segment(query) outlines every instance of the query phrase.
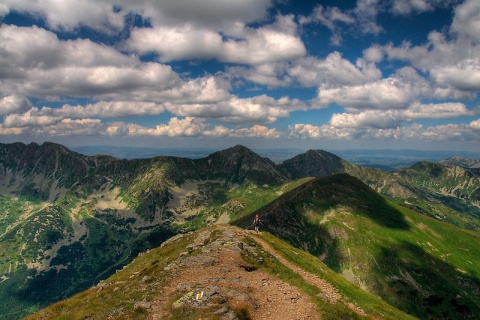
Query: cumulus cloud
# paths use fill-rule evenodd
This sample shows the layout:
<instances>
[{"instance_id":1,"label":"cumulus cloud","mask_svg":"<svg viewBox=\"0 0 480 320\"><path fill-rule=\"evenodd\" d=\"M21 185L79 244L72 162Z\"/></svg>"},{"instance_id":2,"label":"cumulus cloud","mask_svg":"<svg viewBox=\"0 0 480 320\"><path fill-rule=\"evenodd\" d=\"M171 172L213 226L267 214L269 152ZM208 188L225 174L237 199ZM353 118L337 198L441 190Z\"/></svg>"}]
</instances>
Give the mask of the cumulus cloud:
<instances>
[{"instance_id":1,"label":"cumulus cloud","mask_svg":"<svg viewBox=\"0 0 480 320\"><path fill-rule=\"evenodd\" d=\"M182 60L194 58L200 58L207 59L216 57L221 49L223 44L222 37L219 33L206 29L199 29L192 25L186 25L178 26L162 26L155 28L136 28L132 31L131 36L127 43L129 49L143 54L151 52L159 54L162 61Z\"/></svg>"},{"instance_id":2,"label":"cumulus cloud","mask_svg":"<svg viewBox=\"0 0 480 320\"><path fill-rule=\"evenodd\" d=\"M431 8L431 4L428 1L424 0L394 0L393 3L392 7L392 11L399 14L409 14L416 11L420 12L429 10Z\"/></svg>"},{"instance_id":3,"label":"cumulus cloud","mask_svg":"<svg viewBox=\"0 0 480 320\"><path fill-rule=\"evenodd\" d=\"M11 113L21 113L26 111L32 108L33 106L29 99L25 97L16 94L12 94L4 97L0 99L0 115L7 115Z\"/></svg>"},{"instance_id":4,"label":"cumulus cloud","mask_svg":"<svg viewBox=\"0 0 480 320\"><path fill-rule=\"evenodd\" d=\"M94 95L122 94L128 90L131 92L153 90L165 90L174 87L182 82L180 78L169 66L157 63L141 63L136 57L124 55L110 47L94 43L89 40L74 40L62 41L53 33L37 27L20 27L3 25L0 29L0 43L2 43L2 54L0 58L0 78L9 81L0 89L8 92L15 91L26 96L49 97L69 96L78 97L88 97Z\"/></svg>"},{"instance_id":5,"label":"cumulus cloud","mask_svg":"<svg viewBox=\"0 0 480 320\"><path fill-rule=\"evenodd\" d=\"M381 62L384 56L383 50L380 46L376 45L375 45L368 48L363 51L364 59L369 62L376 63Z\"/></svg>"},{"instance_id":6,"label":"cumulus cloud","mask_svg":"<svg viewBox=\"0 0 480 320\"><path fill-rule=\"evenodd\" d=\"M58 122L62 120L62 117L46 115L39 111L38 108L33 108L28 111L22 114L9 114L4 117L3 125L6 127L23 127L30 126L34 127L41 126L46 126L51 125Z\"/></svg>"},{"instance_id":7,"label":"cumulus cloud","mask_svg":"<svg viewBox=\"0 0 480 320\"><path fill-rule=\"evenodd\" d=\"M108 33L122 28L124 23L124 13L120 10L115 10L116 3L107 1L77 0L68 0L66 1L52 0L33 2L28 0L4 0L3 4L11 10L30 13L32 15L44 17L47 23L51 28L63 30L72 30L82 25L88 26L97 30Z\"/></svg>"},{"instance_id":8,"label":"cumulus cloud","mask_svg":"<svg viewBox=\"0 0 480 320\"><path fill-rule=\"evenodd\" d=\"M425 127L415 123L409 126L400 126L393 128L338 128L327 124L320 126L315 126L307 124L298 124L289 126L289 136L293 138L312 139L356 139L379 140L440 141L477 141L480 137L480 133L474 127L464 124L454 124Z\"/></svg>"},{"instance_id":9,"label":"cumulus cloud","mask_svg":"<svg viewBox=\"0 0 480 320\"><path fill-rule=\"evenodd\" d=\"M478 130L480 130L480 119L478 119L473 121L469 124L471 128Z\"/></svg>"},{"instance_id":10,"label":"cumulus cloud","mask_svg":"<svg viewBox=\"0 0 480 320\"><path fill-rule=\"evenodd\" d=\"M296 24L293 15L279 16L273 24L257 28L248 27L243 24L238 24L227 33L220 33L207 29L200 29L190 24L178 26L162 26L155 28L135 28L126 44L129 49L142 54L152 52L159 54L161 61L183 60L195 58L208 59L212 58L220 61L232 63L257 64L287 60L306 55L306 50L296 30Z\"/></svg>"},{"instance_id":11,"label":"cumulus cloud","mask_svg":"<svg viewBox=\"0 0 480 320\"><path fill-rule=\"evenodd\" d=\"M352 64L351 62L343 58L340 53L335 51L331 53L323 60L318 58L310 57L296 60L292 67L288 70L288 74L292 77L296 78L300 83L306 86L318 86L325 85L329 87L334 86L364 83L371 80L378 80L381 76L381 71L372 64L367 63L361 59L357 61L357 65Z\"/></svg>"},{"instance_id":12,"label":"cumulus cloud","mask_svg":"<svg viewBox=\"0 0 480 320\"><path fill-rule=\"evenodd\" d=\"M223 77L206 75L206 76L193 79L186 81L166 90L158 92L141 92L145 99L151 99L155 101L165 101L179 103L214 103L226 100L230 97L229 91L231 88L230 82ZM141 95L138 99L142 99Z\"/></svg>"},{"instance_id":13,"label":"cumulus cloud","mask_svg":"<svg viewBox=\"0 0 480 320\"><path fill-rule=\"evenodd\" d=\"M257 84L264 85L270 87L282 87L289 86L293 81L291 77L286 74L288 67L289 67L287 62L278 62L276 63L267 63L256 65L249 67L239 67L241 66L229 67L227 69L227 74L234 78L239 78L248 80Z\"/></svg>"},{"instance_id":14,"label":"cumulus cloud","mask_svg":"<svg viewBox=\"0 0 480 320\"><path fill-rule=\"evenodd\" d=\"M363 109L392 109L405 108L416 99L422 92L423 88L416 83L411 83L406 79L398 77L390 77L379 80L359 85L336 87L338 88L328 88L320 87L317 98L316 99L319 105L324 106L333 103L337 103L343 106L349 111L354 112Z\"/></svg>"},{"instance_id":15,"label":"cumulus cloud","mask_svg":"<svg viewBox=\"0 0 480 320\"><path fill-rule=\"evenodd\" d=\"M151 62L141 62L137 57L125 55L111 48L82 39L65 41L59 40L55 34L37 27L4 26L0 27L0 41L3 45L0 60L0 79L4 79L4 85L0 89L0 94L8 95L16 91L18 95L33 96L49 99L56 99L61 96L94 98L101 99L134 100L160 103L166 101L174 101L184 103L209 103L221 101L229 97L230 84L226 78L207 76L184 81L170 66Z\"/></svg>"},{"instance_id":16,"label":"cumulus cloud","mask_svg":"<svg viewBox=\"0 0 480 320\"><path fill-rule=\"evenodd\" d=\"M468 97L475 98L473 92L480 90L480 31L480 2L468 0L455 8L455 14L450 30L451 37L447 38L446 34L437 31L433 31L429 34L427 43L423 45L413 46L409 43L405 42L400 46L396 46L390 45L385 47L385 53L391 59L407 61L417 68L428 74L435 85L442 90L450 89L473 93Z\"/></svg>"},{"instance_id":17,"label":"cumulus cloud","mask_svg":"<svg viewBox=\"0 0 480 320\"><path fill-rule=\"evenodd\" d=\"M80 105L73 106L68 104L63 105L61 108L51 108L45 107L41 110L43 114L60 116L64 117L85 118L91 117L112 118L119 118L132 116L155 115L162 114L165 110L163 105L150 102L120 101L101 101L93 104L88 104L84 106Z\"/></svg>"},{"instance_id":18,"label":"cumulus cloud","mask_svg":"<svg viewBox=\"0 0 480 320\"><path fill-rule=\"evenodd\" d=\"M281 137L281 133L274 128L270 128L260 125L255 125L249 128L240 128L234 129L219 125L212 127L210 123L204 118L186 117L184 118L172 117L167 124L158 125L154 128L146 128L138 125L119 123L112 123L107 125L105 132L109 135L149 136L160 136L177 137L181 136L196 137L224 137L247 138L277 138Z\"/></svg>"},{"instance_id":19,"label":"cumulus cloud","mask_svg":"<svg viewBox=\"0 0 480 320\"><path fill-rule=\"evenodd\" d=\"M477 45L480 40L480 3L475 0L466 0L465 2L455 8L455 16L452 25L452 31L459 35L461 37L466 37L476 41Z\"/></svg>"},{"instance_id":20,"label":"cumulus cloud","mask_svg":"<svg viewBox=\"0 0 480 320\"><path fill-rule=\"evenodd\" d=\"M465 116L472 116L475 114L467 108L464 103L456 103L452 102L432 104L422 104L417 102L414 103L406 110L403 113L406 119L451 119L460 117Z\"/></svg>"},{"instance_id":21,"label":"cumulus cloud","mask_svg":"<svg viewBox=\"0 0 480 320\"><path fill-rule=\"evenodd\" d=\"M282 135L277 129L273 128L269 128L265 126L259 125L254 125L253 127L249 128L244 128L238 129L233 131L229 136L234 137L241 138L245 137L246 138L280 138Z\"/></svg>"},{"instance_id":22,"label":"cumulus cloud","mask_svg":"<svg viewBox=\"0 0 480 320\"><path fill-rule=\"evenodd\" d=\"M64 136L79 135L96 135L101 133L103 126L100 120L96 119L64 119L54 124L43 126L29 127L28 130L30 134L37 135Z\"/></svg>"},{"instance_id":23,"label":"cumulus cloud","mask_svg":"<svg viewBox=\"0 0 480 320\"><path fill-rule=\"evenodd\" d=\"M208 26L214 28L223 28L236 21L252 22L264 18L267 9L272 5L271 0L244 0L240 1L232 0L223 1L203 0L190 1L186 0L169 0L165 1L109 0L100 1L92 0L51 0L34 2L27 0L3 0L3 12L14 10L44 17L47 23L51 28L70 31L82 26L86 26L101 32L110 33L123 29L125 25L125 17L131 14L138 14L155 24L165 23L170 25L181 24L185 21L192 21L197 25Z\"/></svg>"},{"instance_id":24,"label":"cumulus cloud","mask_svg":"<svg viewBox=\"0 0 480 320\"><path fill-rule=\"evenodd\" d=\"M242 99L234 96L232 96L227 100L212 104L170 104L165 107L170 113L181 116L187 116L213 118L224 121L236 123L247 122L266 122L271 123L277 121L278 118L288 116L290 111L298 110L306 108L305 104L297 99L290 99L286 97L277 100L265 95L255 97Z\"/></svg>"}]
</instances>

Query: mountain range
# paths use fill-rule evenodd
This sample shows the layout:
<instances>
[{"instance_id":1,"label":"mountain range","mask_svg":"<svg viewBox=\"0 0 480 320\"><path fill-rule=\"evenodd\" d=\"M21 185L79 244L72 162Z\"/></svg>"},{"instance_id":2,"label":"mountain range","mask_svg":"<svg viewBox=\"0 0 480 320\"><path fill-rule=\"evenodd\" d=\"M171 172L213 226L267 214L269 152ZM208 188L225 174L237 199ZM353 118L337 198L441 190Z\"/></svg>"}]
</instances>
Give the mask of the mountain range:
<instances>
[{"instance_id":1,"label":"mountain range","mask_svg":"<svg viewBox=\"0 0 480 320\"><path fill-rule=\"evenodd\" d=\"M102 283L112 283L122 268L141 268L134 264L139 256L151 259L151 270L165 271L167 261L177 259L189 243L185 239L184 248L160 249L160 245L175 235L188 235L191 231L211 230L215 234L227 231L214 225L232 224L230 232L243 235L236 242L255 236L257 240L277 243L276 254L292 262L292 253L306 255L302 270L320 276L318 268L344 277L328 282L338 290L345 285L341 279L347 279L356 289L344 289L343 299L356 305L372 318L382 318L378 310L385 310L385 318L404 317L458 319L473 318L480 313L480 267L477 262L479 257L480 201L479 177L474 165L459 159L442 162L422 162L391 172L354 165L327 151L311 150L277 164L240 145L196 159L163 156L143 159L119 159L105 155L85 156L54 143L34 144L0 144L0 297L5 303L0 308L0 318L11 319L19 318L74 295L89 288L97 288ZM134 316L146 316L152 312L180 318L193 310L191 304L171 310L164 305L135 308L135 303L119 298L125 304L116 307L119 319L132 310ZM226 315L254 314L255 302L238 309L232 304L225 305ZM262 236L240 233L250 228L254 213L262 217ZM242 255L255 269L266 273L271 267L264 260L252 260ZM337 319L347 312L363 317L357 310L340 308ZM380 298L377 311L365 302ZM162 262L154 263L153 251L162 256ZM49 318L55 318L55 312L41 311ZM90 317L100 311L92 305ZM122 292L131 290L114 285ZM173 295L163 299L171 302ZM194 242L194 237L182 236Z\"/></svg>"}]
</instances>

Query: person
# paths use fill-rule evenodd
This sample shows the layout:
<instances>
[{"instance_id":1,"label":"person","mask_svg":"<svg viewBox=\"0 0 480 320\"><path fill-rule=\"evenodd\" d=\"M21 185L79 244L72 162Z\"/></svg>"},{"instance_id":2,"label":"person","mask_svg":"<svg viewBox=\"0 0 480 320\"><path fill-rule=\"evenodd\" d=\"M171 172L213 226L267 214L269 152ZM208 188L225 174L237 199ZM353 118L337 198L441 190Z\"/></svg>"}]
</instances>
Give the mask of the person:
<instances>
[{"instance_id":1,"label":"person","mask_svg":"<svg viewBox=\"0 0 480 320\"><path fill-rule=\"evenodd\" d=\"M254 228L257 233L259 232L260 219L258 214L257 213L253 221Z\"/></svg>"}]
</instances>

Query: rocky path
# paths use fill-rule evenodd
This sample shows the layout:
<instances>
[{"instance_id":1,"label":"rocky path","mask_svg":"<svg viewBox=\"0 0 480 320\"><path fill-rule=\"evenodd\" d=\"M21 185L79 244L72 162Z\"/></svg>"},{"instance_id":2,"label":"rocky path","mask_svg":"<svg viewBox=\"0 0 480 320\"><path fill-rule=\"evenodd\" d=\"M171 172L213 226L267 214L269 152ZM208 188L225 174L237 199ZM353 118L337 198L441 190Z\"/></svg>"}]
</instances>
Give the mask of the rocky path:
<instances>
[{"instance_id":1,"label":"rocky path","mask_svg":"<svg viewBox=\"0 0 480 320\"><path fill-rule=\"evenodd\" d=\"M349 302L343 301L342 297L334 287L328 282L322 279L317 275L309 272L303 269L292 263L279 254L273 247L253 232L251 232L252 238L262 246L266 250L276 258L284 265L299 275L309 284L321 289L324 298L328 301L334 303L340 301L344 303L351 309L356 312L360 314L365 315L365 311L353 304Z\"/></svg>"},{"instance_id":2,"label":"rocky path","mask_svg":"<svg viewBox=\"0 0 480 320\"><path fill-rule=\"evenodd\" d=\"M170 317L173 309L185 307L198 310L194 318L230 320L239 319L238 315L241 310L246 311L251 319L286 320L300 319L319 320L320 316L316 306L308 295L299 289L263 271L248 265L241 257L241 252L254 252L257 248L254 243L246 243L242 241L249 232L234 227L226 226L216 226L215 235L210 231L201 232L192 244L187 247L187 251L180 254L179 258L165 267L166 271L171 272L171 279L167 285L163 287L161 295L149 304L148 308L149 312L148 319L165 319ZM171 306L166 299L161 297L178 297ZM208 315L202 314L206 310L210 310ZM222 234L218 236L219 229Z\"/></svg>"}]
</instances>

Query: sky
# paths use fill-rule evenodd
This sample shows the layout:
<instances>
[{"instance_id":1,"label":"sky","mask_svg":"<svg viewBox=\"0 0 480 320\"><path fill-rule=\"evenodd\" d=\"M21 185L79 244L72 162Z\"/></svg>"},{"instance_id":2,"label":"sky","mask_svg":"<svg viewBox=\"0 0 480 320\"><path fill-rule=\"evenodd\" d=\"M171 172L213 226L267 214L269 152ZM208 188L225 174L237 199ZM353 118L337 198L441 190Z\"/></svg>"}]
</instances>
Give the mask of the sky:
<instances>
[{"instance_id":1,"label":"sky","mask_svg":"<svg viewBox=\"0 0 480 320\"><path fill-rule=\"evenodd\" d=\"M359 149L381 149L456 150L480 151L480 0L332 0L328 1L254 0L0 0L0 143L52 141L72 147L94 145L184 148L225 148L238 143L252 148Z\"/></svg>"}]
</instances>

